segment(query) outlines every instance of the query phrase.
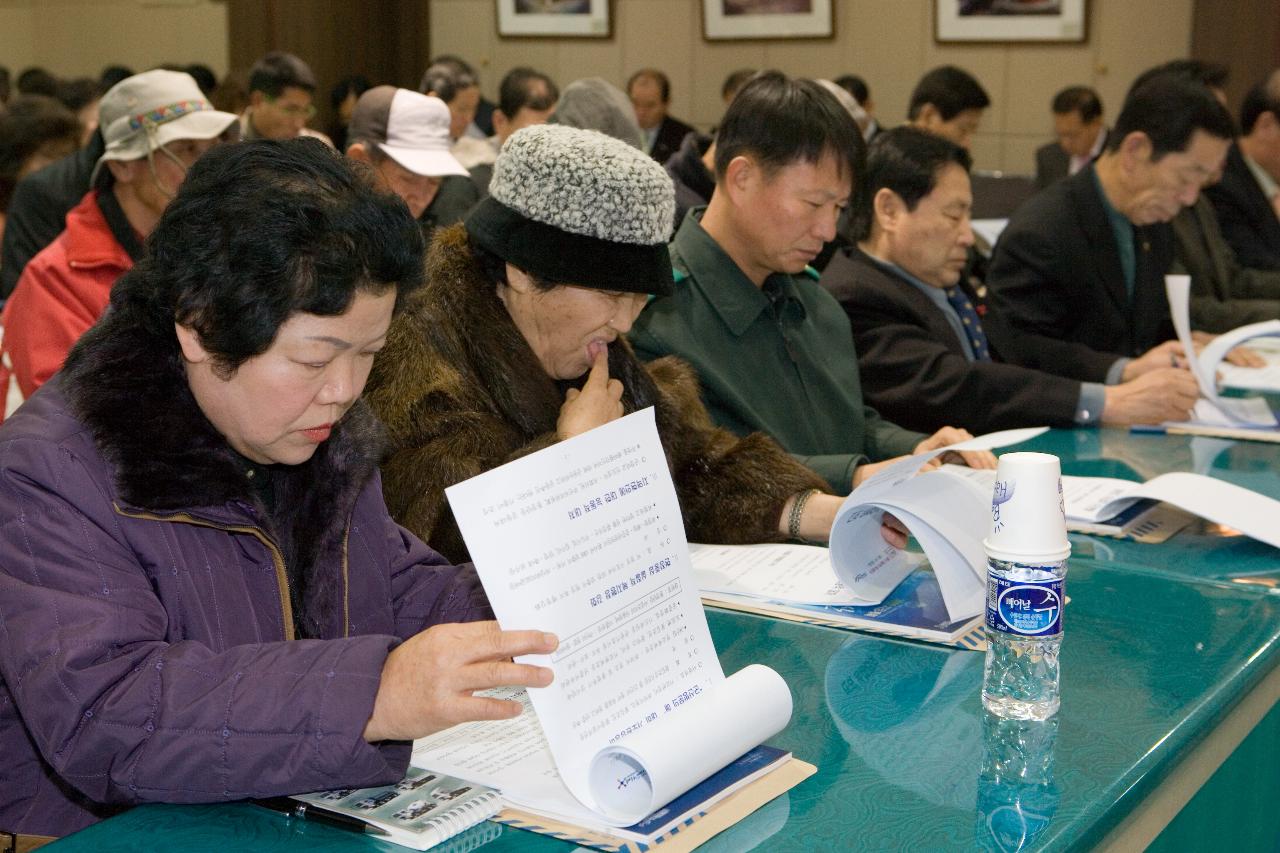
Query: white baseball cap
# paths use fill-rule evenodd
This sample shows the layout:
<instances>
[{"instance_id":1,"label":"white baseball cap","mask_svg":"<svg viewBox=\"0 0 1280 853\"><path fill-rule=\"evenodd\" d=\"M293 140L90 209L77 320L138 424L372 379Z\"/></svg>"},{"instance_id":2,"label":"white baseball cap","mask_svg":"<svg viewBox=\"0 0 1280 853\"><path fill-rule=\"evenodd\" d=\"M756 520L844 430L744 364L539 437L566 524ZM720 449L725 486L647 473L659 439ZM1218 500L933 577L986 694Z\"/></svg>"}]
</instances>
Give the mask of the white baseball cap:
<instances>
[{"instance_id":1,"label":"white baseball cap","mask_svg":"<svg viewBox=\"0 0 1280 853\"><path fill-rule=\"evenodd\" d=\"M211 139L222 135L239 121L235 114L215 110L191 76L183 72L156 69L131 76L119 82L104 95L99 105L99 124L106 147L95 168L94 178L106 160L124 161L141 159L165 144L180 139Z\"/></svg>"},{"instance_id":2,"label":"white baseball cap","mask_svg":"<svg viewBox=\"0 0 1280 853\"><path fill-rule=\"evenodd\" d=\"M470 174L451 153L450 115L447 105L439 98L387 85L370 88L360 96L353 111L348 128L348 139L358 142L372 143L406 169L418 175L433 177Z\"/></svg>"}]
</instances>

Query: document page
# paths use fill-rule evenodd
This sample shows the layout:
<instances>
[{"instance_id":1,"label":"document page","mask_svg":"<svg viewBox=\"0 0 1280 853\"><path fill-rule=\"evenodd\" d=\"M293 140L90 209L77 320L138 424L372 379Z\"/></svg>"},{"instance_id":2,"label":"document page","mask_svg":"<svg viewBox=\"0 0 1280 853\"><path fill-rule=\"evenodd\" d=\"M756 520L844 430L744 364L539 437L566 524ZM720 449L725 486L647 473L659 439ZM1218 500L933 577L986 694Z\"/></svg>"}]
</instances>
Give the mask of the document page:
<instances>
[{"instance_id":1,"label":"document page","mask_svg":"<svg viewBox=\"0 0 1280 853\"><path fill-rule=\"evenodd\" d=\"M796 544L720 545L690 544L694 573L700 590L747 595L778 602L814 605L841 605L864 606L880 602L861 599L835 578L831 563L828 547ZM922 554L904 554L903 560L916 566L923 562Z\"/></svg>"},{"instance_id":2,"label":"document page","mask_svg":"<svg viewBox=\"0 0 1280 853\"><path fill-rule=\"evenodd\" d=\"M651 409L646 409L485 473L445 490L496 615L505 629L542 629L559 635L559 649L551 656L530 656L526 662L552 667L556 678L550 687L528 691L561 776L572 794L586 806L625 826L644 817L642 789L657 798L654 809L783 728L790 716L791 695L779 676L742 679L743 669L734 684L765 690L756 707L773 731L713 724L709 733L688 720L701 705L718 700L716 688L725 683L692 574L679 505ZM608 765L626 778L590 777L602 753L620 754L640 739L653 751ZM732 745L736 752L720 757L720 741L757 736L753 742ZM619 805L614 795L626 787L627 801ZM661 742L650 738L651 730L664 732ZM698 760L721 763L703 768Z\"/></svg>"}]
</instances>

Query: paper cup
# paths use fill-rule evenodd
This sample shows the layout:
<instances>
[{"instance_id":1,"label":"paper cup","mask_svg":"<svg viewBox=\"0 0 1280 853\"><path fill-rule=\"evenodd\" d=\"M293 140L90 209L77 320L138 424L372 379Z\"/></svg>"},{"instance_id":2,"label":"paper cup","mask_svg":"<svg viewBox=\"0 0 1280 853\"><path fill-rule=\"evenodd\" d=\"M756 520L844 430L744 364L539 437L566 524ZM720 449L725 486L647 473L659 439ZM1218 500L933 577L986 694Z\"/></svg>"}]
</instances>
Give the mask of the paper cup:
<instances>
[{"instance_id":1,"label":"paper cup","mask_svg":"<svg viewBox=\"0 0 1280 853\"><path fill-rule=\"evenodd\" d=\"M991 507L992 513L991 526L984 545L989 558L1007 562L1045 564L1065 560L1071 552L1067 538L1059 459L1055 455L1032 452L1013 452L1002 455L999 459Z\"/></svg>"}]
</instances>

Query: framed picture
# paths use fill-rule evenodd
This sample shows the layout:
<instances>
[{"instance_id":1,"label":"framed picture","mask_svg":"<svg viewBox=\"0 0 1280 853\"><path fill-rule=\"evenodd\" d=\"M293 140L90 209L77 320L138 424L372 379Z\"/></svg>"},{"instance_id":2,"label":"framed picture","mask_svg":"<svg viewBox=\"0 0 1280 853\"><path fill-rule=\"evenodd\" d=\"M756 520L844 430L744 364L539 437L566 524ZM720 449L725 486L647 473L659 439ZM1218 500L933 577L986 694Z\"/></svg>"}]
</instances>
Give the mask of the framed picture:
<instances>
[{"instance_id":1,"label":"framed picture","mask_svg":"<svg viewBox=\"0 0 1280 853\"><path fill-rule=\"evenodd\" d=\"M832 0L702 0L704 39L709 40L822 38L831 38L834 33Z\"/></svg>"},{"instance_id":2,"label":"framed picture","mask_svg":"<svg viewBox=\"0 0 1280 853\"><path fill-rule=\"evenodd\" d=\"M612 34L611 0L496 0L498 33L500 37L554 37L609 38Z\"/></svg>"},{"instance_id":3,"label":"framed picture","mask_svg":"<svg viewBox=\"0 0 1280 853\"><path fill-rule=\"evenodd\" d=\"M1087 0L935 0L935 39L939 42L1085 42L1087 35Z\"/></svg>"}]
</instances>

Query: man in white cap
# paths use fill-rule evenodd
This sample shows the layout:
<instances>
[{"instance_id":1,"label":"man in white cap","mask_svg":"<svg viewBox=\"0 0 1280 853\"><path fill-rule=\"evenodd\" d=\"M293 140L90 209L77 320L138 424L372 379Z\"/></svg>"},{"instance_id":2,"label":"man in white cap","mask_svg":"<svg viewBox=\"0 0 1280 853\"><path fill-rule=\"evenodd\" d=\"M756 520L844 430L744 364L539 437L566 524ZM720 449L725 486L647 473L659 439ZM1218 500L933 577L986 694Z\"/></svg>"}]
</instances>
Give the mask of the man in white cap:
<instances>
[{"instance_id":1,"label":"man in white cap","mask_svg":"<svg viewBox=\"0 0 1280 853\"><path fill-rule=\"evenodd\" d=\"M449 175L467 176L468 172L451 152L450 110L440 98L385 85L372 88L361 95L353 111L347 137L353 141L346 152L351 159L370 164L386 187L404 200L415 219L420 219L436 197L443 179Z\"/></svg>"},{"instance_id":2,"label":"man in white cap","mask_svg":"<svg viewBox=\"0 0 1280 853\"><path fill-rule=\"evenodd\" d=\"M188 73L154 69L125 79L110 89L99 104L99 121L106 148L95 168L90 192L67 214L65 230L26 266L3 312L3 364L0 368L0 388L7 387L11 369L25 398L59 369L73 343L105 312L112 284L141 257L143 240L150 234L193 163L209 148L236 135L238 116L214 110Z\"/></svg>"}]
</instances>

